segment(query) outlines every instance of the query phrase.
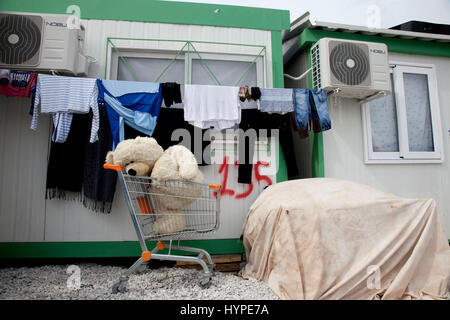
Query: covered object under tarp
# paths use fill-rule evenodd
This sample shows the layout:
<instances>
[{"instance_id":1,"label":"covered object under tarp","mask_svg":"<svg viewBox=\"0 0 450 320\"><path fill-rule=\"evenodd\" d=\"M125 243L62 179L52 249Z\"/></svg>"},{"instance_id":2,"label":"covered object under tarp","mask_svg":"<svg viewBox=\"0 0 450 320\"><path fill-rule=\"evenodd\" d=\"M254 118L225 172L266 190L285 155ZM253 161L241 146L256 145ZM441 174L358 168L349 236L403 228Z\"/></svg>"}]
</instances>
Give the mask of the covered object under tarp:
<instances>
[{"instance_id":1,"label":"covered object under tarp","mask_svg":"<svg viewBox=\"0 0 450 320\"><path fill-rule=\"evenodd\" d=\"M357 183L337 179L319 178L287 181L269 187L260 195L250 209L244 227L243 235L248 262L242 272L243 278L252 278L266 282L281 299L407 299L448 298L448 284L450 276L450 251L447 238L441 225L435 202L431 199L406 199Z\"/></svg>"}]
</instances>

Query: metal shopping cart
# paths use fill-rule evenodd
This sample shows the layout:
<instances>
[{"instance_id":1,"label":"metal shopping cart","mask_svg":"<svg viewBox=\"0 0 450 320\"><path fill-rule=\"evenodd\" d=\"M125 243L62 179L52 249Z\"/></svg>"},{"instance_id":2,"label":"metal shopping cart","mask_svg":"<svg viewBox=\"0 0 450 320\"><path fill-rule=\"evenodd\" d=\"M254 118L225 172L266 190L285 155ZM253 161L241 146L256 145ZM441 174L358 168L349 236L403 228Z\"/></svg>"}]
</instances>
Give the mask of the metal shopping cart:
<instances>
[{"instance_id":1,"label":"metal shopping cart","mask_svg":"<svg viewBox=\"0 0 450 320\"><path fill-rule=\"evenodd\" d=\"M203 184L178 180L163 181L149 177L124 174L120 165L105 164L103 168L117 171L133 224L142 250L141 257L127 270L121 276L118 282L113 285L112 292L116 293L126 291L126 284L130 276L151 259L192 262L200 264L203 270L198 281L199 286L204 287L209 286L215 266L208 252L198 248L179 246L179 240L192 239L195 235L210 233L215 231L219 228L220 202L220 184ZM156 221L165 219L170 223L176 215L179 223L179 219L182 214L182 225L177 227L179 231L162 233L154 228ZM184 207L180 210L174 211L169 209L167 204L181 202ZM193 253L197 256L184 256L171 254L172 250L178 250ZM147 248L146 241L157 241L156 247L150 252ZM168 253L162 254L158 252L166 248L168 242ZM178 244L172 244L172 240L178 240ZM206 258L207 263L202 259Z\"/></svg>"}]
</instances>

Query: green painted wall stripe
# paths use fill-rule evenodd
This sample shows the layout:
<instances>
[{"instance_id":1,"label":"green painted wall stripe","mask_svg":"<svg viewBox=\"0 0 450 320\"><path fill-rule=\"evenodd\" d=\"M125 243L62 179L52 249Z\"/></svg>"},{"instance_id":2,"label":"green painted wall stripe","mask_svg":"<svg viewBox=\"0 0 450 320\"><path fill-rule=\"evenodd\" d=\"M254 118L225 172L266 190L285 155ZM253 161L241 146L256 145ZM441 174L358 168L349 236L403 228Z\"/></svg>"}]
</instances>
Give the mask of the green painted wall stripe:
<instances>
[{"instance_id":1,"label":"green painted wall stripe","mask_svg":"<svg viewBox=\"0 0 450 320\"><path fill-rule=\"evenodd\" d=\"M272 31L271 34L272 63L273 87L276 88L284 88L284 77L283 75L284 71L282 52L282 46L281 31ZM283 152L280 144L278 144L279 164L278 170L276 176L276 182L288 181L288 176L287 167Z\"/></svg>"},{"instance_id":2,"label":"green painted wall stripe","mask_svg":"<svg viewBox=\"0 0 450 320\"><path fill-rule=\"evenodd\" d=\"M312 177L314 178L325 177L324 162L324 157L323 136L323 132L317 133L311 132L310 143L311 143L312 165Z\"/></svg>"},{"instance_id":3,"label":"green painted wall stripe","mask_svg":"<svg viewBox=\"0 0 450 320\"><path fill-rule=\"evenodd\" d=\"M372 35L366 35L334 31L330 31L311 29L307 29L299 36L299 44L301 48L308 48L322 38L327 37L362 41L386 43L389 52L393 52L422 55L435 56L450 57L450 43L443 43L409 39L390 38Z\"/></svg>"},{"instance_id":4,"label":"green painted wall stripe","mask_svg":"<svg viewBox=\"0 0 450 320\"><path fill-rule=\"evenodd\" d=\"M135 241L117 242L112 242L8 242L0 243L0 258L63 258L83 258L106 257L138 257L141 253L139 242ZM216 240L199 240L181 241L180 244L199 248L206 250L211 254L240 254L245 251L241 239L218 239ZM156 246L156 242L147 242L147 247L151 250ZM181 252L171 251L175 254L182 254ZM166 253L167 249L161 252Z\"/></svg>"},{"instance_id":5,"label":"green painted wall stripe","mask_svg":"<svg viewBox=\"0 0 450 320\"><path fill-rule=\"evenodd\" d=\"M323 132L321 132L316 134L310 130L310 145L311 151L312 173L313 178L325 177L324 160ZM311 67L311 63L310 46L307 46L306 53L307 65L309 69ZM311 71L308 75L308 84L309 88L312 88L312 75Z\"/></svg>"},{"instance_id":6,"label":"green painted wall stripe","mask_svg":"<svg viewBox=\"0 0 450 320\"><path fill-rule=\"evenodd\" d=\"M224 5L194 3L167 1L145 0L127 0L126 2L105 0L8 0L0 0L0 11L12 11L57 14L65 14L68 6L77 4L81 10L81 19L137 21L215 26L232 27L268 30L281 30L290 28L290 16L288 10L282 10ZM215 13L218 8L219 12Z\"/></svg>"}]
</instances>

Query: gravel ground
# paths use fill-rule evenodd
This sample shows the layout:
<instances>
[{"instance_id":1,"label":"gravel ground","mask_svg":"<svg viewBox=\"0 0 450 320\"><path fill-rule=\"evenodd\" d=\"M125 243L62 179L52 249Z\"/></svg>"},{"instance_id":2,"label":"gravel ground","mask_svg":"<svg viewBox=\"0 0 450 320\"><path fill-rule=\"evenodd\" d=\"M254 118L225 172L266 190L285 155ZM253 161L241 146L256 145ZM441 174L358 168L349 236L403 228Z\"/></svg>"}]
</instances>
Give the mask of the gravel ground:
<instances>
[{"instance_id":1,"label":"gravel ground","mask_svg":"<svg viewBox=\"0 0 450 320\"><path fill-rule=\"evenodd\" d=\"M211 281L210 287L203 289L196 284L200 274L198 270L162 267L157 269L147 269L141 273L131 275L127 285L127 293L112 294L111 289L113 284L118 281L120 274L127 268L118 266L106 266L93 263L75 264L79 268L81 279L79 283L73 281L75 273L67 272L69 265L50 265L34 267L14 267L0 268L0 299L30 299L51 300L55 299L106 300L134 300L149 299L156 300L160 299L171 300L187 299L200 300L213 300L217 299L224 300L234 299L265 300L279 299L265 283L256 281L246 280L234 274L217 272ZM71 284L76 286L80 284L79 288L71 288Z\"/></svg>"}]
</instances>

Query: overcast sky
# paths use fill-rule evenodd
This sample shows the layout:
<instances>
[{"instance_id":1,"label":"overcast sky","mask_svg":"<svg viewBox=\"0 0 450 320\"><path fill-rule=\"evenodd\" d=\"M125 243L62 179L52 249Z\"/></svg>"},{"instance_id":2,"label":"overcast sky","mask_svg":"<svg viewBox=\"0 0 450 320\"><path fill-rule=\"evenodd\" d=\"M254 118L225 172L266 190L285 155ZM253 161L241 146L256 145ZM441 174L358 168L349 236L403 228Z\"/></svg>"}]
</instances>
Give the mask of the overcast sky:
<instances>
[{"instance_id":1,"label":"overcast sky","mask_svg":"<svg viewBox=\"0 0 450 320\"><path fill-rule=\"evenodd\" d=\"M446 24L450 24L450 0L180 0L185 2L209 3L255 7L280 9L289 10L291 22L308 10L311 15L310 20L313 22L318 21L348 24L364 26L377 25L382 28L387 28L412 20L416 20Z\"/></svg>"}]
</instances>

